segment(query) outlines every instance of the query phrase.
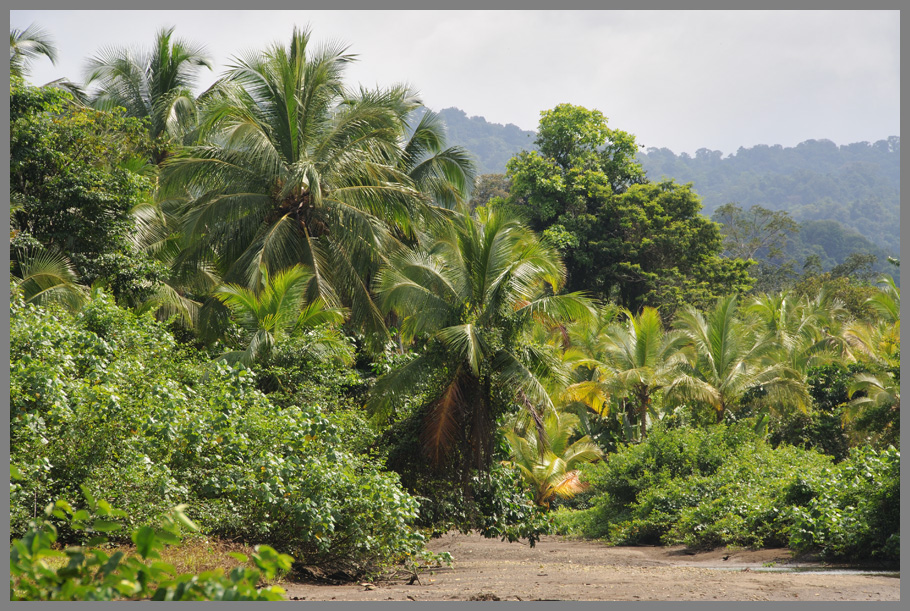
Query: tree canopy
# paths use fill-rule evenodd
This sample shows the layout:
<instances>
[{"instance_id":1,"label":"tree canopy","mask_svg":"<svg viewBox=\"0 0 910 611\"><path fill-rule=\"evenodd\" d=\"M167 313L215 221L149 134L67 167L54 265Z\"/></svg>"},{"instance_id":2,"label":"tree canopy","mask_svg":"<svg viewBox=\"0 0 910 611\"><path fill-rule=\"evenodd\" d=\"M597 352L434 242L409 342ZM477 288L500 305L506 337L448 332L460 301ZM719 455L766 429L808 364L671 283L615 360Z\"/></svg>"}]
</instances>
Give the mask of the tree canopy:
<instances>
[{"instance_id":1,"label":"tree canopy","mask_svg":"<svg viewBox=\"0 0 910 611\"><path fill-rule=\"evenodd\" d=\"M542 114L537 144L539 151L523 152L508 162L508 175L513 183L507 205L518 210L535 230L540 231L559 246L568 266L568 290L586 289L601 299L614 299L634 312L646 304L672 310L685 302L707 304L725 292L747 289L751 283L746 262L721 258L722 238L717 225L700 215L701 201L689 185L680 185L672 181L650 183L634 157L638 149L633 135L607 127L607 119L599 112L564 104Z\"/></svg>"}]
</instances>

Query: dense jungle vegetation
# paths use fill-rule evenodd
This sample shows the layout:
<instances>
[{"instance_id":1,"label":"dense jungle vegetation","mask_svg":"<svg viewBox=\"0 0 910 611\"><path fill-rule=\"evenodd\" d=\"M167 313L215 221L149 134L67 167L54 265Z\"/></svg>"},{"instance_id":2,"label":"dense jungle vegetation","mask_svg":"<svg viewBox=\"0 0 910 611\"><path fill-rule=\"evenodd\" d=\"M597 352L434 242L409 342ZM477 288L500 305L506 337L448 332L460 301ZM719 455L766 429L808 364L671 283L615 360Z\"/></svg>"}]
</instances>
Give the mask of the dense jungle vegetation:
<instances>
[{"instance_id":1,"label":"dense jungle vegetation","mask_svg":"<svg viewBox=\"0 0 910 611\"><path fill-rule=\"evenodd\" d=\"M731 221L776 229L782 233L775 248L748 252L743 258L753 257L766 265L752 271L761 277L760 288L773 292L793 283L805 267L829 272L842 265L856 267L855 255L864 255L863 271L869 278L891 271L886 259L898 256L900 245L900 138L895 136L871 143L859 142L838 146L827 140L809 140L792 147L760 145L741 148L725 157L722 152L702 148L693 155L653 147L637 150L636 159L652 180L670 179L683 184L690 183L702 201L701 213L729 228ZM484 202L509 182L505 174L509 159L523 150L535 150L536 132L521 130L514 125L489 124L483 117L470 117L455 107L439 111L445 121L449 140L470 150L488 188L479 190L474 198ZM730 206L740 211L733 215Z\"/></svg>"},{"instance_id":2,"label":"dense jungle vegetation","mask_svg":"<svg viewBox=\"0 0 910 611\"><path fill-rule=\"evenodd\" d=\"M407 87L367 89L344 82L345 67L354 59L344 46L318 44L307 29L269 47L237 56L217 83L197 96L192 86L210 63L204 48L163 29L143 54L108 48L86 62L85 83L26 84L29 62L56 58L47 33L35 27L11 33L10 153L10 455L11 598L280 599L281 589L261 584L283 571L315 567L351 578L374 575L400 562L416 568L445 560L425 551L426 539L454 528L532 544L543 534L559 532L623 543L684 543L690 546L785 546L834 559L899 558L900 288L889 274L876 277L866 252L827 272L820 263L787 270L775 257L792 221L773 212L729 206L722 225L704 216L697 186L650 177L638 159L635 135L610 127L602 112L565 104L543 111L534 146L510 158L506 177L479 177L468 149L447 143L444 122ZM259 545L232 573L179 574L160 554L186 537ZM109 544L133 544L135 555L110 552Z\"/></svg>"}]
</instances>

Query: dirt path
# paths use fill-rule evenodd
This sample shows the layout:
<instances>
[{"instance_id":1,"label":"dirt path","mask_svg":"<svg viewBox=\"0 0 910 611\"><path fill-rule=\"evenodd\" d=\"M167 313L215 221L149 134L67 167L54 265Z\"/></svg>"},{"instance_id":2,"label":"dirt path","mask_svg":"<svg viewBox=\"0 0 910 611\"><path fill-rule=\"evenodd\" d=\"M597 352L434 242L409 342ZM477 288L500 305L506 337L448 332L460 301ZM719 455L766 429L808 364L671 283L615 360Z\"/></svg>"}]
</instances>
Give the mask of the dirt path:
<instances>
[{"instance_id":1,"label":"dirt path","mask_svg":"<svg viewBox=\"0 0 910 611\"><path fill-rule=\"evenodd\" d=\"M500 542L475 535L450 534L430 542L429 548L438 553L448 551L455 559L453 567L420 574L418 583L408 586L406 578L373 584L324 585L301 583L283 583L290 599L304 600L678 600L900 600L900 579L894 575L800 572L772 572L786 568L820 569L819 563L793 561L787 550L738 551L720 550L690 555L680 547L609 547L595 542L567 540L557 536L545 536L533 549L525 544Z\"/></svg>"}]
</instances>

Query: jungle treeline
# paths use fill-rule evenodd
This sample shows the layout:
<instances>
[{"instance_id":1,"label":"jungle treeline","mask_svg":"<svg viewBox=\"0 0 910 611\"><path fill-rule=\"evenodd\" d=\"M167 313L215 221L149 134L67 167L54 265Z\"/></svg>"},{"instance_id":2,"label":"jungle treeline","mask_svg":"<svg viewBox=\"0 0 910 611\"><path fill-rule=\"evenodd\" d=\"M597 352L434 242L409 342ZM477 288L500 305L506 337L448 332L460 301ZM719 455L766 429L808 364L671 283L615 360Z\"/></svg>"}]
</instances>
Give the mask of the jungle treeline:
<instances>
[{"instance_id":1,"label":"jungle treeline","mask_svg":"<svg viewBox=\"0 0 910 611\"><path fill-rule=\"evenodd\" d=\"M212 65L204 46L165 29L140 49L105 48L86 60L83 78L33 86L25 81L30 63L57 57L51 36L36 26L10 32L10 269L11 599L280 599L276 576L293 573L362 580L401 565L414 572L452 559L426 551L426 540L453 529L533 544L544 534L562 532L625 544L784 546L834 559L890 561L899 558L900 288L861 251L829 270L821 259L790 269L778 262L793 221L776 210L729 205L725 224L707 218L698 185L649 177L633 134L611 127L602 112L565 103L543 111L534 144L509 159L505 176L481 175L469 150L447 139L444 121L408 85L368 88L344 80L354 56L345 45L321 42L307 28L262 49L239 51L215 85L198 93L195 79ZM231 572L183 573L167 560L167 551L196 541L257 545L253 554L234 554ZM884 264L897 276L898 259Z\"/></svg>"}]
</instances>

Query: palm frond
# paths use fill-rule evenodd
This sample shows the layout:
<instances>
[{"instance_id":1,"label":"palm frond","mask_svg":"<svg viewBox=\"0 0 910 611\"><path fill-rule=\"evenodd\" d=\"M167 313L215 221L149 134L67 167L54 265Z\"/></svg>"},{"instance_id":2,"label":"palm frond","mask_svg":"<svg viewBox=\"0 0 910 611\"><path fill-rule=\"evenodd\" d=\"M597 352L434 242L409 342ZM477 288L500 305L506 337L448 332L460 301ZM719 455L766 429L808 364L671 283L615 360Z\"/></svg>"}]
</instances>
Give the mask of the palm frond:
<instances>
[{"instance_id":1,"label":"palm frond","mask_svg":"<svg viewBox=\"0 0 910 611\"><path fill-rule=\"evenodd\" d=\"M464 397L462 387L464 381L460 371L456 371L454 377L437 400L432 402L421 433L421 440L425 451L434 464L440 464L451 448L455 440L459 422L463 415Z\"/></svg>"},{"instance_id":2,"label":"palm frond","mask_svg":"<svg viewBox=\"0 0 910 611\"><path fill-rule=\"evenodd\" d=\"M20 275L14 279L26 302L40 305L47 303L59 303L71 310L78 310L87 301L88 295L86 288L78 284L78 278L68 259L57 251L41 249L33 252L20 251L17 256Z\"/></svg>"},{"instance_id":3,"label":"palm frond","mask_svg":"<svg viewBox=\"0 0 910 611\"><path fill-rule=\"evenodd\" d=\"M23 77L28 74L30 66L33 60L40 56L48 57L52 64L56 64L57 58L57 48L49 34L34 22L23 30L16 28L10 29L10 75Z\"/></svg>"}]
</instances>

